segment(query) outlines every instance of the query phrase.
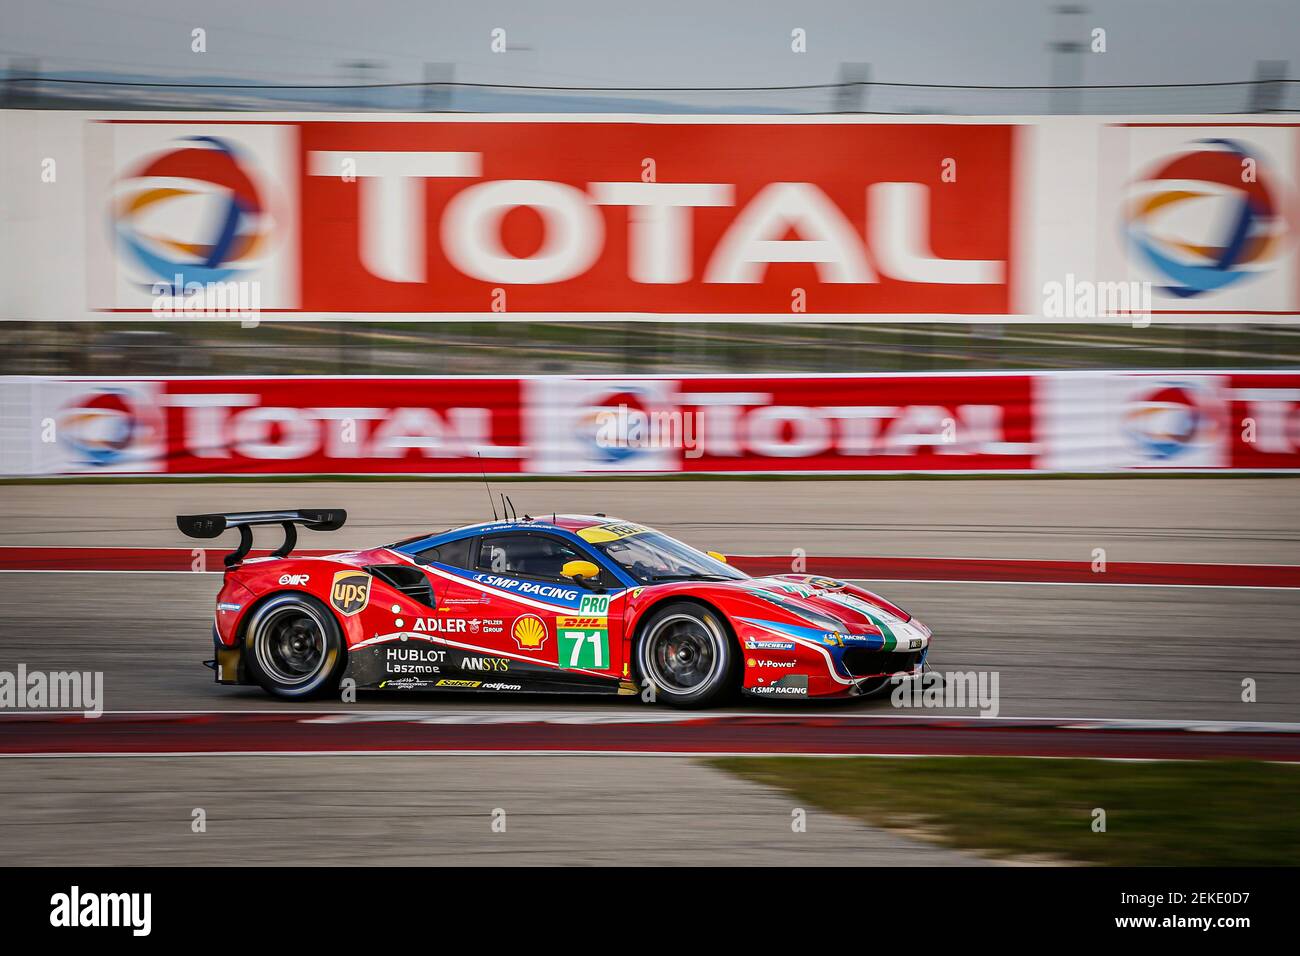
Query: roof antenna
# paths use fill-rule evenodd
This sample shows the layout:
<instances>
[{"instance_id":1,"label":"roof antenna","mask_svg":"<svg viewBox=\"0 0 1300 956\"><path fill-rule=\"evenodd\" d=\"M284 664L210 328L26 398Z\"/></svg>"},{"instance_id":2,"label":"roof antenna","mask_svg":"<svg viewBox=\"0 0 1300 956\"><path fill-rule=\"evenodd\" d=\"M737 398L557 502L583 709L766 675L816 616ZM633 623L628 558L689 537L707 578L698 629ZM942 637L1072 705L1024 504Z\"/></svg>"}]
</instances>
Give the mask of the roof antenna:
<instances>
[{"instance_id":1,"label":"roof antenna","mask_svg":"<svg viewBox=\"0 0 1300 956\"><path fill-rule=\"evenodd\" d=\"M489 498L489 502L492 509L494 521L498 520L495 505L493 499L491 490L482 461L481 452L476 452L480 465L482 475Z\"/></svg>"},{"instance_id":2,"label":"roof antenna","mask_svg":"<svg viewBox=\"0 0 1300 956\"><path fill-rule=\"evenodd\" d=\"M513 520L517 520L517 512L512 501L508 495L502 494L503 502L503 512L508 505L512 521Z\"/></svg>"}]
</instances>

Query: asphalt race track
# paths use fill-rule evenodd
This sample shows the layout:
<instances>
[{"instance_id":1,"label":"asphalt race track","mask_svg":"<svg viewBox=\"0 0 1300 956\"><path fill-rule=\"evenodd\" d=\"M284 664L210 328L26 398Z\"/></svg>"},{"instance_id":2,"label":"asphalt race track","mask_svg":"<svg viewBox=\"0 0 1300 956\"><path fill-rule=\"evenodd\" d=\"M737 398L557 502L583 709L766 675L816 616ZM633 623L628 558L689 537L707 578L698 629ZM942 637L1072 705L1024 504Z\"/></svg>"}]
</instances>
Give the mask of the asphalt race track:
<instances>
[{"instance_id":1,"label":"asphalt race track","mask_svg":"<svg viewBox=\"0 0 1300 956\"><path fill-rule=\"evenodd\" d=\"M998 670L1001 717L1018 717L1279 721L1300 720L1295 620L1300 609L1300 591L894 583L881 591L918 615L937 634L932 664L941 671ZM8 609L0 668L12 671L22 661L29 669L103 671L106 711L273 710L302 708L270 698L255 687L218 687L201 661L211 656L209 630L216 577L183 573L8 573L0 577ZM588 699L539 697L502 699L462 694L424 698L430 708L493 712L501 709L639 712L647 708L636 698ZM888 700L795 705L804 709L894 714ZM368 710L410 710L416 697L363 693L358 704ZM1257 703L1241 702L1241 679L1257 680ZM788 705L748 704L745 711L789 713Z\"/></svg>"},{"instance_id":2,"label":"asphalt race track","mask_svg":"<svg viewBox=\"0 0 1300 956\"><path fill-rule=\"evenodd\" d=\"M397 727L405 716L435 718L436 749L459 755L290 757L0 757L0 858L45 863L40 836L95 805L96 794L109 788L136 840L87 826L52 861L143 862L137 848L166 842L150 825L162 789L183 802L212 785L223 767L273 766L278 787L313 806L333 775L356 782L366 766L390 768L397 795L371 798L379 805L403 800L407 784L428 788L449 780L440 771L455 767L454 789L488 794L500 775L515 794L553 790L560 761L578 761L592 790L602 786L602 766L655 780L659 771L721 798L741 792L758 807L766 792L676 757L521 756L522 750L592 751L585 743L548 747L550 727L623 726L612 752L642 753L627 725L654 724L655 753L747 751L745 721L773 717L797 722L783 731L782 753L825 738L827 723L909 733L910 718L975 718L975 708L910 712L887 701L742 706L721 717L730 736L698 747L680 718L631 699L363 695L356 704L286 705L252 688L217 687L200 661L210 656L209 627L218 577L188 572L8 571L0 573L0 669L103 671L108 712L221 712L223 738L258 748L259 727L302 744L267 749L387 751L374 727ZM1300 484L1295 479L1162 478L944 481L678 481L500 483L521 511L603 511L660 527L700 547L738 554L1292 565L1300 552ZM1046 721L1300 723L1299 589L1101 583L865 581L927 622L937 635L931 662L940 671L997 671L1000 720L966 720L993 734L993 725ZM481 482L9 485L0 490L0 548L189 547L172 523L176 513L289 506L345 506L349 526L333 535L304 534L302 548L342 549L482 519L488 506ZM536 843L457 841L457 859L617 862L600 836L611 819L582 836L574 828L530 833ZM857 862L960 862L937 851L838 820L847 844L875 849ZM1234 755L1296 760L1291 734L1195 733L1215 746L1188 756ZM45 714L41 730L15 728L19 715L0 715L0 753L104 752L95 746L70 746ZM398 720L371 726L366 747L328 747L343 724L307 722L309 712ZM828 843L783 850L778 838L751 859L780 860L783 853L850 863ZM232 843L182 841L175 862L228 860ZM282 851L333 862L331 853L314 849L306 833ZM278 723L239 723L235 712L270 714ZM1147 756L1178 756L1158 734ZM1242 702L1242 680L1256 681L1256 702ZM846 752L898 752L893 745L848 747ZM1120 730L1093 731L1090 739L1116 740ZM940 752L962 752L965 743L942 743ZM798 720L823 723L819 731L798 729ZM719 843L702 840L701 862Z\"/></svg>"}]
</instances>

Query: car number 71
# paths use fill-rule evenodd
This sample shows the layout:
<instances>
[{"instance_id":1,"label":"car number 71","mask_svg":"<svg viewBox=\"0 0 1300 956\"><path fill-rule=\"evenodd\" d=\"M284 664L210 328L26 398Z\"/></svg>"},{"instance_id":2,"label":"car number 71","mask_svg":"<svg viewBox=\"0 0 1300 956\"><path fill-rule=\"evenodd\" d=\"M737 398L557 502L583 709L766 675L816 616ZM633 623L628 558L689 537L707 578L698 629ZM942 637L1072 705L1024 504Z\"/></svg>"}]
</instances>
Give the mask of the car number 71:
<instances>
[{"instance_id":1,"label":"car number 71","mask_svg":"<svg viewBox=\"0 0 1300 956\"><path fill-rule=\"evenodd\" d=\"M586 668L593 669L602 669L608 666L608 632L605 628L593 630L559 630L559 660L561 668L574 669Z\"/></svg>"}]
</instances>

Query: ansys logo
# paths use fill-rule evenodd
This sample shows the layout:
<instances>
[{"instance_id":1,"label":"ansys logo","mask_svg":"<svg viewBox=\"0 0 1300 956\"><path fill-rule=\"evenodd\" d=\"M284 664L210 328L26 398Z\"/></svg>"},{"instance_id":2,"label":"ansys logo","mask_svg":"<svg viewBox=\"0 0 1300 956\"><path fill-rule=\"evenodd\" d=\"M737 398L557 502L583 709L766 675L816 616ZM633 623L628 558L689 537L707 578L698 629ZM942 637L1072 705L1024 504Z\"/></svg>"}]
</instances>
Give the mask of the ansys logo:
<instances>
[{"instance_id":1,"label":"ansys logo","mask_svg":"<svg viewBox=\"0 0 1300 956\"><path fill-rule=\"evenodd\" d=\"M1125 230L1132 247L1169 282L1161 290L1181 298L1191 298L1228 287L1270 268L1283 245L1286 227L1276 187L1262 160L1239 141L1208 138L1191 144L1188 149L1133 183L1125 213Z\"/></svg>"},{"instance_id":2,"label":"ansys logo","mask_svg":"<svg viewBox=\"0 0 1300 956\"><path fill-rule=\"evenodd\" d=\"M145 286L165 285L170 295L182 295L186 286L230 281L256 268L269 243L272 222L252 178L247 173L235 148L220 138L196 135L179 141L185 145L153 158L116 182L112 202L112 224L119 246L150 276Z\"/></svg>"}]
</instances>

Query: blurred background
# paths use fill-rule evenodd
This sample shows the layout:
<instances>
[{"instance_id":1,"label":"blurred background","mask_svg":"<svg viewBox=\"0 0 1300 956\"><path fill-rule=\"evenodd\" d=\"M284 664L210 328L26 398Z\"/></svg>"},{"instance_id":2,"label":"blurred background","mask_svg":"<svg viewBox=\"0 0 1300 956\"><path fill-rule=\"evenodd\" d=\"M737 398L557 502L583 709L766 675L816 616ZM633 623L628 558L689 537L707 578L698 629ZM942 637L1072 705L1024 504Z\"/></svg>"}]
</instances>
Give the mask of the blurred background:
<instances>
[{"instance_id":1,"label":"blurred background","mask_svg":"<svg viewBox=\"0 0 1300 956\"><path fill-rule=\"evenodd\" d=\"M404 113L855 114L966 116L1286 114L1300 111L1300 80L1293 62L1300 24L1288 0L1045 3L892 0L869 5L828 0L796 5L767 1L747 4L744 17L718 2L658 2L652 15L611 18L599 1L577 0L555 10L508 3L461 4L390 0L371 8L339 0L269 5L242 0L212 8L152 0L126 4L80 0L8 1L0 50L0 107L26 110L384 112ZM1300 350L1293 329L1208 322L1112 331L1088 324L1012 329L996 325L828 325L810 314L784 327L636 322L416 325L372 321L275 323L269 314L254 337L227 323L91 323L31 322L41 317L13 295L0 369L11 374L432 373L569 373L1099 368L1264 367L1293 365ZM1096 29L1104 30L1104 54L1094 51Z\"/></svg>"},{"instance_id":2,"label":"blurred background","mask_svg":"<svg viewBox=\"0 0 1300 956\"><path fill-rule=\"evenodd\" d=\"M1002 674L1002 714L1010 720L1091 720L1169 736L1122 757L1167 756L1195 736L1201 757L1258 757L1248 727L1265 724L1278 763L999 761L879 767L846 760L712 767L684 757L501 756L164 757L154 760L5 758L0 861L86 863L818 862L972 864L995 854L1040 862L1255 864L1300 860L1295 554L1300 535L1294 476L1300 469L1300 9L1294 0L984 0L659 0L652 4L400 1L0 0L0 583L6 590L0 667L80 667L105 673L109 712L167 712L162 731L145 717L123 730L122 747L181 747L194 712L240 747L259 740L238 718L257 711L301 754L321 746L295 704L215 683L198 662L209 656L215 572L193 574L175 514L313 506L348 508L348 527L311 547L362 547L485 518L480 471L530 479L508 488L523 510L623 513L698 545L775 566L797 554L859 567L915 560L931 570L865 581L933 626L937 667ZM603 205L605 245L587 273L548 285L473 277L432 237L462 183L426 180L426 201L384 192L382 225L365 219L366 190L333 174L340 156L462 150L482 156L488 181L632 185L650 147L664 181L735 185L736 208L696 206L691 281L642 283L629 267L631 212ZM761 277L728 285L699 278L719 239L764 188L811 183L790 215L838 209L882 281L831 282L809 259L771 259ZM639 702L369 696L377 745L422 707L471 746L499 719L524 725L510 745L545 750L600 742ZM266 286L256 322L153 315L149 284L233 265ZM595 412L629 407L708 417L727 440L704 453L602 446L592 433ZM1048 317L1048 286L1076 278L1144 284L1156 301L1130 315ZM0 722L0 751L32 754L80 731ZM892 708L878 700L813 713L850 737ZM502 805L512 812L511 839L493 844L465 821ZM1123 838L1097 839L1081 809L1102 805L1127 813ZM518 260L537 250L541 229L512 219L501 241ZM778 713L752 700L744 715L718 715L727 746L746 743L745 715ZM222 836L185 842L194 806L213 806ZM789 831L791 798L820 815L807 837ZM667 717L654 745L676 753L689 729ZM340 447L331 428L356 415L363 449ZM1127 567L1128 578L1091 579L1098 552ZM911 217L879 223L882 185ZM513 316L490 309L496 285L508 286ZM791 286L810 291L807 312L789 311ZM358 840L327 843L321 820ZM960 156L961 178L942 179L948 156ZM925 832L898 807L934 815ZM695 470L717 481L659 481Z\"/></svg>"}]
</instances>

